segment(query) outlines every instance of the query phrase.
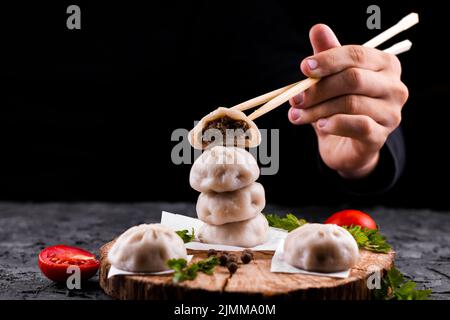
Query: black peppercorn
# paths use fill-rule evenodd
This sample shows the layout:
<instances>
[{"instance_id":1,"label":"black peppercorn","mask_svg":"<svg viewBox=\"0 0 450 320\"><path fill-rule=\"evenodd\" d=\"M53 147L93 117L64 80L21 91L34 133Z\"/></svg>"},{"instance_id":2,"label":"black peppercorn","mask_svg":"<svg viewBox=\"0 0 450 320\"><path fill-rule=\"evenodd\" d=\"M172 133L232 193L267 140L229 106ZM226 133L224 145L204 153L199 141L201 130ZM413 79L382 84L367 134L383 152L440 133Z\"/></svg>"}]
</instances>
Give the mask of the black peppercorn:
<instances>
[{"instance_id":1,"label":"black peppercorn","mask_svg":"<svg viewBox=\"0 0 450 320\"><path fill-rule=\"evenodd\" d=\"M207 255L208 257L212 256L216 256L217 255L217 251L213 249L209 249Z\"/></svg>"},{"instance_id":2,"label":"black peppercorn","mask_svg":"<svg viewBox=\"0 0 450 320\"><path fill-rule=\"evenodd\" d=\"M234 274L237 270L238 268L238 264L235 262L229 262L227 265L228 271L229 269L230 274Z\"/></svg>"},{"instance_id":3,"label":"black peppercorn","mask_svg":"<svg viewBox=\"0 0 450 320\"><path fill-rule=\"evenodd\" d=\"M254 257L253 252L253 251L249 249L245 249L244 251L243 249L243 253L248 253L252 258L253 260L253 255Z\"/></svg>"},{"instance_id":4,"label":"black peppercorn","mask_svg":"<svg viewBox=\"0 0 450 320\"><path fill-rule=\"evenodd\" d=\"M241 260L244 264L248 264L252 259L253 258L251 254L247 252L243 252L241 256Z\"/></svg>"},{"instance_id":5,"label":"black peppercorn","mask_svg":"<svg viewBox=\"0 0 450 320\"><path fill-rule=\"evenodd\" d=\"M224 253L222 253L219 257L219 262L221 266L225 266L228 262L228 258L229 258L228 254Z\"/></svg>"},{"instance_id":6,"label":"black peppercorn","mask_svg":"<svg viewBox=\"0 0 450 320\"><path fill-rule=\"evenodd\" d=\"M234 254L229 254L228 256L228 260L229 262L233 262L237 263L238 260L236 255Z\"/></svg>"}]
</instances>

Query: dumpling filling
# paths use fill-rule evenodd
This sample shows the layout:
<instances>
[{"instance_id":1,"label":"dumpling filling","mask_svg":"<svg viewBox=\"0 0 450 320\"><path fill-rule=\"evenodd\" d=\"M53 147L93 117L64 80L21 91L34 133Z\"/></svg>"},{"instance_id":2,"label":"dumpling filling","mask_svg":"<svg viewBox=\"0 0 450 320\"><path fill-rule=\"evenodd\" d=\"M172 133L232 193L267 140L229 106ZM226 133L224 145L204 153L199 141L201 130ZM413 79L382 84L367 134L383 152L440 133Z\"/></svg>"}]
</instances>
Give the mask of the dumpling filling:
<instances>
[{"instance_id":1,"label":"dumpling filling","mask_svg":"<svg viewBox=\"0 0 450 320\"><path fill-rule=\"evenodd\" d=\"M224 116L219 118L212 120L207 123L202 131L202 145L204 149L211 143L216 142L216 136L215 134L217 131L208 134L208 130L212 129L219 130L222 140L222 145L227 145L238 146L244 144L246 139L247 140L251 139L246 133L250 127L246 121L234 119L228 116Z\"/></svg>"},{"instance_id":2,"label":"dumpling filling","mask_svg":"<svg viewBox=\"0 0 450 320\"><path fill-rule=\"evenodd\" d=\"M220 107L203 117L189 133L188 138L190 143L194 148L203 150L215 146L227 146L231 147L236 146L242 148L253 148L258 146L261 141L261 135L258 128L255 123L246 116L243 112L238 110Z\"/></svg>"}]
</instances>

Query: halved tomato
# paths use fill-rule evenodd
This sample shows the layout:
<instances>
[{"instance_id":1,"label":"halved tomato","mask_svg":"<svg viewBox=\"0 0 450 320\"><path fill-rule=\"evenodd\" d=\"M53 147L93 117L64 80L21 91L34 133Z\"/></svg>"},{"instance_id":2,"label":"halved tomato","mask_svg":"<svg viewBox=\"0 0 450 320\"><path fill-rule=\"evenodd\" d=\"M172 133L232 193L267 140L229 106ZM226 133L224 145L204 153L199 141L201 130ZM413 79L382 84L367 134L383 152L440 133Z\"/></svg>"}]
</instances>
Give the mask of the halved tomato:
<instances>
[{"instance_id":1,"label":"halved tomato","mask_svg":"<svg viewBox=\"0 0 450 320\"><path fill-rule=\"evenodd\" d=\"M40 252L38 260L40 269L46 277L56 282L62 282L67 280L71 273L66 273L69 266L77 266L80 268L81 280L86 280L95 275L99 267L100 262L96 259L95 255L81 248L63 245L54 245L56 246L51 246L44 249Z\"/></svg>"},{"instance_id":2,"label":"halved tomato","mask_svg":"<svg viewBox=\"0 0 450 320\"><path fill-rule=\"evenodd\" d=\"M361 211L355 210L344 210L335 213L328 218L325 222L325 224L335 224L341 226L346 226L357 225L363 227L361 228L366 228L376 230L377 226L374 220L367 214Z\"/></svg>"}]
</instances>

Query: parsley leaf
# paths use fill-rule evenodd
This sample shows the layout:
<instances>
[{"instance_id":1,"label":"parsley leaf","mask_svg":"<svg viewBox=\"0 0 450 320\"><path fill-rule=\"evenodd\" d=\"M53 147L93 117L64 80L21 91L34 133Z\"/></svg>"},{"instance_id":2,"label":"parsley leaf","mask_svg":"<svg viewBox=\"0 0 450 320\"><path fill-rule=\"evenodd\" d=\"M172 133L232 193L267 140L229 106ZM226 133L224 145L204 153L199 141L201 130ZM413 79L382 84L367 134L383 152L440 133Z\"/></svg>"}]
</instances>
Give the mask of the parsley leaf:
<instances>
[{"instance_id":1,"label":"parsley leaf","mask_svg":"<svg viewBox=\"0 0 450 320\"><path fill-rule=\"evenodd\" d=\"M205 259L199 261L188 266L186 259L171 259L167 261L167 264L170 269L174 270L173 283L178 283L187 280L194 280L197 276L198 272L202 272L206 274L210 275L214 272L214 267L219 264L218 258L216 256L212 256Z\"/></svg>"},{"instance_id":2,"label":"parsley leaf","mask_svg":"<svg viewBox=\"0 0 450 320\"><path fill-rule=\"evenodd\" d=\"M385 237L381 235L379 231L371 229L366 228L362 228L359 226L351 225L353 226L341 226L344 228L353 236L359 247L373 252L382 253L387 253L391 250L391 246L387 243Z\"/></svg>"},{"instance_id":3,"label":"parsley leaf","mask_svg":"<svg viewBox=\"0 0 450 320\"><path fill-rule=\"evenodd\" d=\"M307 221L303 219L299 219L294 215L290 213L288 213L285 217L281 217L277 215L273 214L270 214L266 215L266 219L268 220L269 226L286 230L289 232L307 223Z\"/></svg>"},{"instance_id":4,"label":"parsley leaf","mask_svg":"<svg viewBox=\"0 0 450 320\"><path fill-rule=\"evenodd\" d=\"M392 268L388 271L387 276L387 278L389 285L395 288L399 287L404 281L404 277L402 273L397 269L396 268Z\"/></svg>"},{"instance_id":5,"label":"parsley leaf","mask_svg":"<svg viewBox=\"0 0 450 320\"><path fill-rule=\"evenodd\" d=\"M190 235L188 230L180 230L175 232L180 236L184 243L187 243L193 241L195 239L195 235L194 230L192 227L192 232Z\"/></svg>"},{"instance_id":6,"label":"parsley leaf","mask_svg":"<svg viewBox=\"0 0 450 320\"><path fill-rule=\"evenodd\" d=\"M402 273L394 267L388 271L386 277L382 278L381 288L374 290L374 295L375 299L388 300L427 300L432 291L430 290L420 290L416 289L416 283L412 281L407 281Z\"/></svg>"},{"instance_id":7,"label":"parsley leaf","mask_svg":"<svg viewBox=\"0 0 450 320\"><path fill-rule=\"evenodd\" d=\"M208 274L212 274L214 270L214 267L219 264L219 260L218 260L217 256L211 256L206 259L200 261L196 263L198 266L198 271Z\"/></svg>"}]
</instances>

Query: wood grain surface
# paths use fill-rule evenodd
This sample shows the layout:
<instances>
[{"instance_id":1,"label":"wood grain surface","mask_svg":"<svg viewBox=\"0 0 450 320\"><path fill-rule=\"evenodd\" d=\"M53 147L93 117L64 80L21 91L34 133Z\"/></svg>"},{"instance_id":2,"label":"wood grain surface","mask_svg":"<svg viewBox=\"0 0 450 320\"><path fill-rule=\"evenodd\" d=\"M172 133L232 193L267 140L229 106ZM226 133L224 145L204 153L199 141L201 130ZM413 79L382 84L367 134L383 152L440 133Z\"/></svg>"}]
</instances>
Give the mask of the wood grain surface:
<instances>
[{"instance_id":1,"label":"wood grain surface","mask_svg":"<svg viewBox=\"0 0 450 320\"><path fill-rule=\"evenodd\" d=\"M187 281L177 284L172 284L172 275L150 276L116 276L108 279L107 276L110 266L107 255L113 241L104 245L101 249L100 285L105 293L116 299L159 299L181 299L193 301L202 301L220 298L240 299L238 298L253 299L288 300L346 299L370 299L371 293L367 286L367 278L377 269L384 272L393 266L395 253L381 254L362 250L358 264L352 268L350 276L345 279L298 274L271 273L270 265L273 252L255 252L255 258L248 264L240 264L236 273L231 275L225 267L217 266L213 275L207 275L200 273L195 280ZM193 262L206 258L206 251L188 251L194 255Z\"/></svg>"}]
</instances>

